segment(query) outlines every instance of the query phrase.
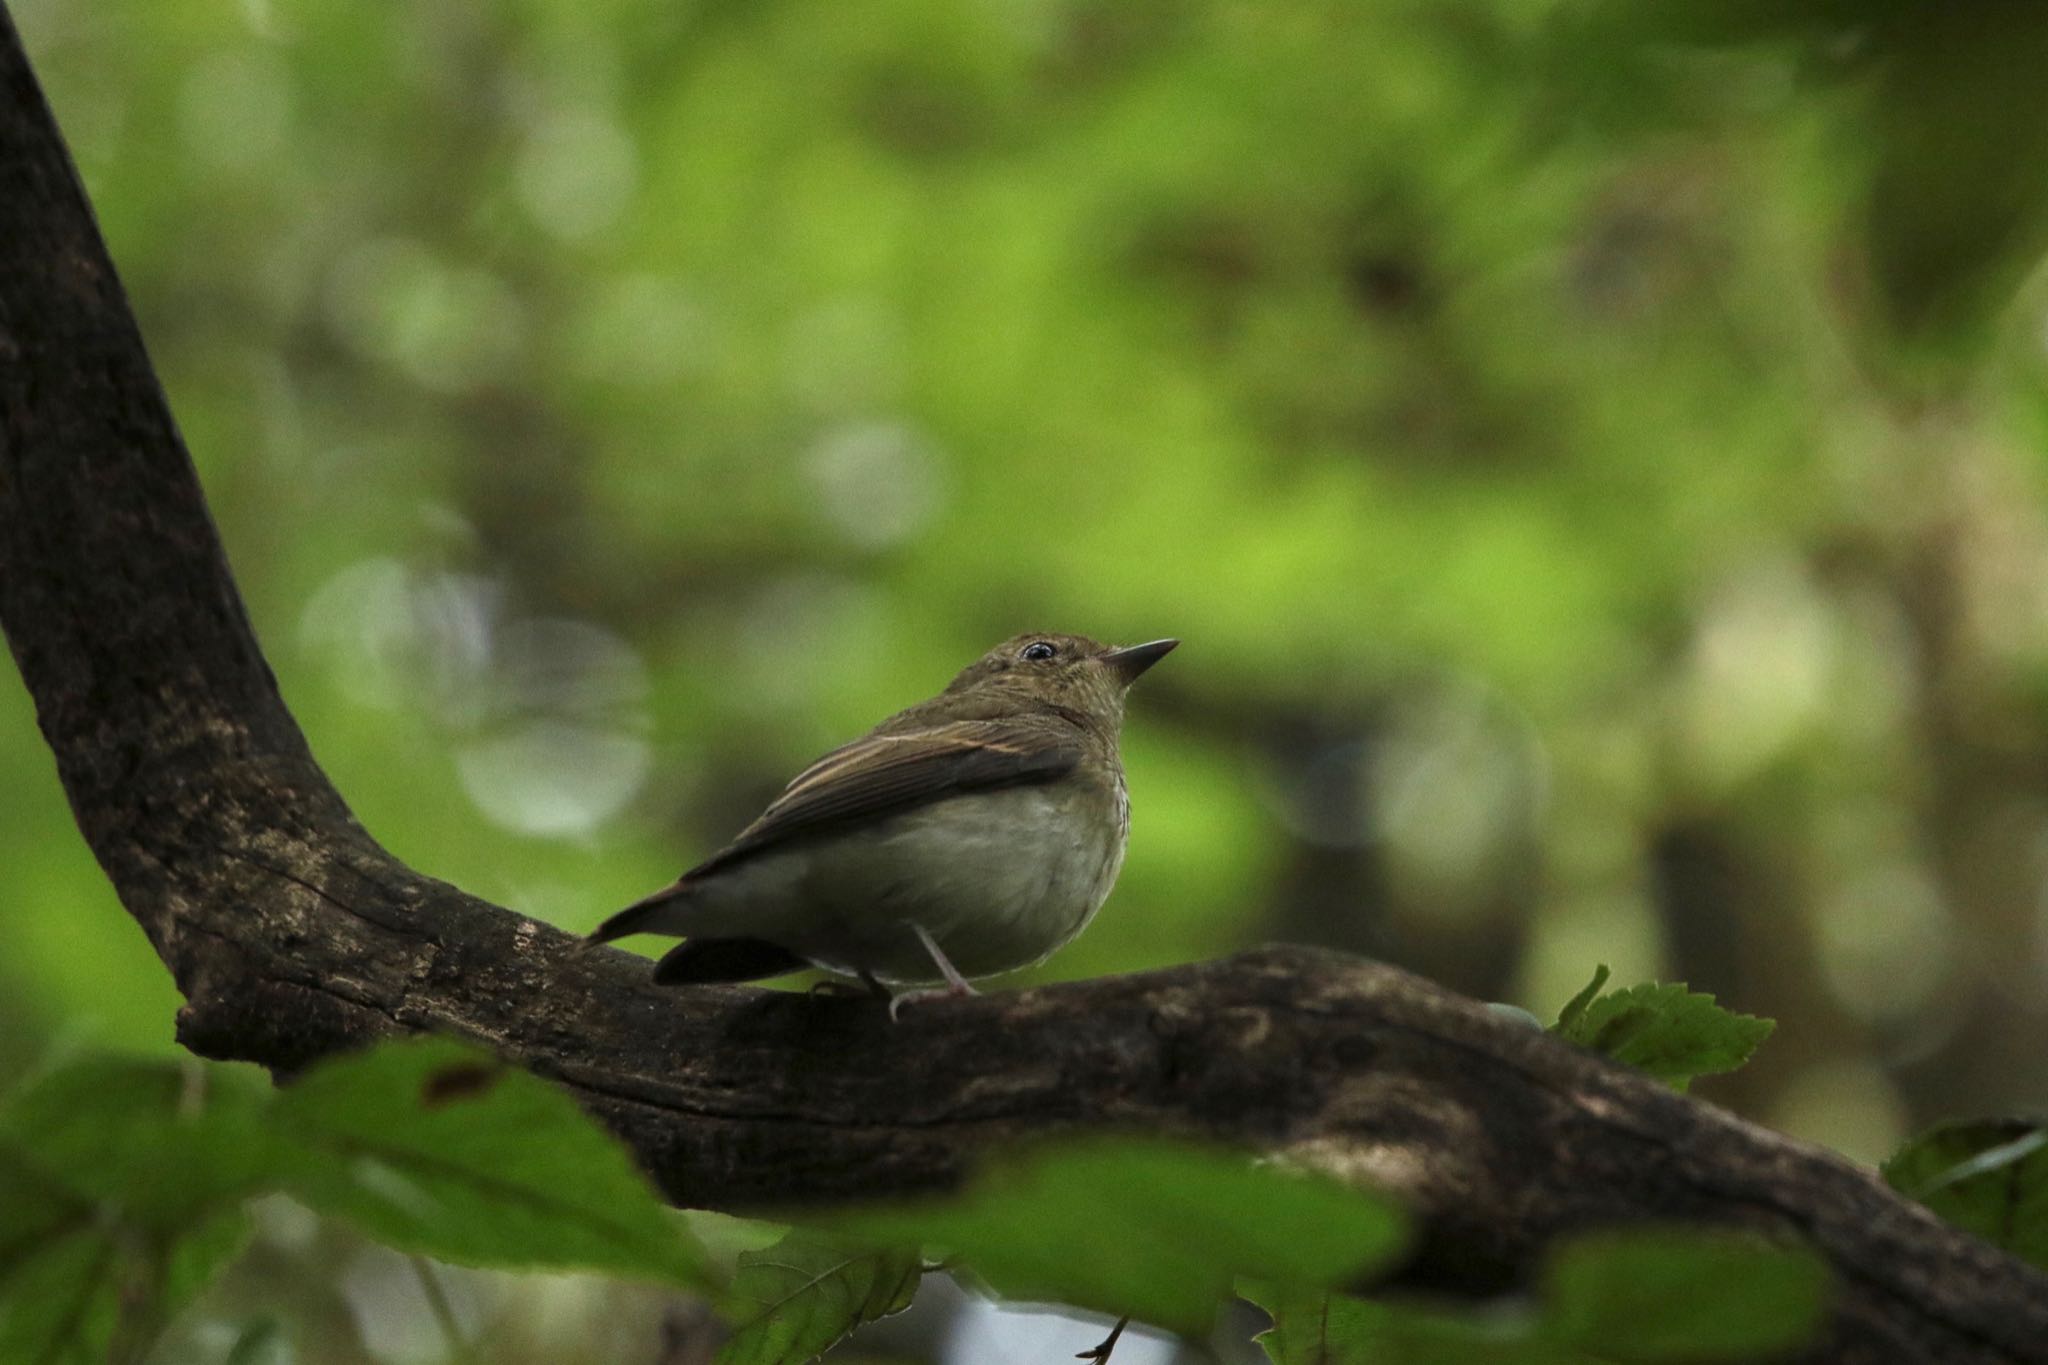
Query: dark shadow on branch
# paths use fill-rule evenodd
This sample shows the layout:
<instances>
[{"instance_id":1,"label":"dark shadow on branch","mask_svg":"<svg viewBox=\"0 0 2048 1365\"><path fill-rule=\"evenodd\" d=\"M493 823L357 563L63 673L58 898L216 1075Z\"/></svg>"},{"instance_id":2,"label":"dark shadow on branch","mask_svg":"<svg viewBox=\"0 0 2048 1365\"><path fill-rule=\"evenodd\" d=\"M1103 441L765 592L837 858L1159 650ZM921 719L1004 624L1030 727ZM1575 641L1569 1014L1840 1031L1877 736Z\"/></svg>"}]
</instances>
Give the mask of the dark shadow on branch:
<instances>
[{"instance_id":1,"label":"dark shadow on branch","mask_svg":"<svg viewBox=\"0 0 2048 1365\"><path fill-rule=\"evenodd\" d=\"M1083 1124L1202 1135L1277 1151L1398 1190L1427 1220L1417 1277L1474 1289L1505 1282L1560 1231L1614 1220L1701 1219L1811 1240L1833 1263L1841 1292L1831 1337L1815 1360L2048 1362L2048 1278L1945 1226L1840 1159L1737 1120L1386 966L1327 953L1281 948L1155 973L930 1005L892 1028L878 1003L717 988L657 991L641 959L595 947L410 870L365 834L313 759L260 654L194 474L73 170L10 23L0 19L0 622L30 690L81 831L187 999L177 1033L198 1054L255 1061L282 1073L392 1032L437 1029L480 1041L563 1084L623 1138L677 1203L738 1210L943 1188L987 1145Z\"/></svg>"}]
</instances>

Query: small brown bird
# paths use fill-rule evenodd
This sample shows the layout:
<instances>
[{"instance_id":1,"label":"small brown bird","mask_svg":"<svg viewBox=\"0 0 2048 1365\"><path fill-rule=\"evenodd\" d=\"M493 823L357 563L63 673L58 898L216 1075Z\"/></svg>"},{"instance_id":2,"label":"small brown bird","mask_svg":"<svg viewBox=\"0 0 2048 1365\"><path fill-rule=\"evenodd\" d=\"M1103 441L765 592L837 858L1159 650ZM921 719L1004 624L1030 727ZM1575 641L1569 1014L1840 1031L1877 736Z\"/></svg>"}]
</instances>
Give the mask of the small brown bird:
<instances>
[{"instance_id":1,"label":"small brown bird","mask_svg":"<svg viewBox=\"0 0 2048 1365\"><path fill-rule=\"evenodd\" d=\"M1078 934L1108 896L1123 859L1130 811L1117 745L1127 687L1179 643L1172 638L1116 649L1072 635L1028 634L1010 639L964 670L936 697L901 712L806 768L734 841L663 890L612 916L589 936L598 943L645 931L687 937L658 963L654 979L664 983L738 982L774 976L813 964L873 986L944 981L944 989L897 995L890 1008L923 995L972 994L968 981L1039 963Z\"/></svg>"}]
</instances>

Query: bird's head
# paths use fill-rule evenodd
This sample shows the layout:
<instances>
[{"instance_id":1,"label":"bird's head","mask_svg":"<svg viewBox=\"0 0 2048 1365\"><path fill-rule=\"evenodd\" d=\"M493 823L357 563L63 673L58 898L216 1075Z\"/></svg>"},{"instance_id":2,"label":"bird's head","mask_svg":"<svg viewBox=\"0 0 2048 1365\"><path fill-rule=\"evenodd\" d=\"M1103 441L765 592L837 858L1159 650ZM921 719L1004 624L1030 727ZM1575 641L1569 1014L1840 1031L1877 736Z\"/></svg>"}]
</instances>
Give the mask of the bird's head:
<instances>
[{"instance_id":1,"label":"bird's head","mask_svg":"<svg viewBox=\"0 0 2048 1365\"><path fill-rule=\"evenodd\" d=\"M960 672L946 690L950 694L974 693L1034 699L1112 720L1121 718L1124 693L1131 683L1180 642L1169 638L1123 647L1105 645L1083 636L1035 631L1012 637Z\"/></svg>"}]
</instances>

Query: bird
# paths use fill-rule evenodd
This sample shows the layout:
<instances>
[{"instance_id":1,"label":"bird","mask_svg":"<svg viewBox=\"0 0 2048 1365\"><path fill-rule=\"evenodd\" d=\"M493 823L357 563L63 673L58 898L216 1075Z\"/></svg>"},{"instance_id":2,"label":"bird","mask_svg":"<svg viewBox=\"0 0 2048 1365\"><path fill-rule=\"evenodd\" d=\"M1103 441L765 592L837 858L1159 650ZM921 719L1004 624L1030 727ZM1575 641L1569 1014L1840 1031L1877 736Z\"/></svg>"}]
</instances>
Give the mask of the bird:
<instances>
[{"instance_id":1,"label":"bird","mask_svg":"<svg viewBox=\"0 0 2048 1365\"><path fill-rule=\"evenodd\" d=\"M596 944L647 932L685 938L656 964L654 981L673 985L753 981L815 966L890 997L890 1016L911 1000L975 994L972 981L1040 963L1077 936L1108 897L1124 860L1130 807L1118 745L1127 688L1180 642L1170 638L1117 648L1071 634L1026 633L1008 639L960 671L940 694L895 714L802 770L739 836L668 886L611 915L588 936Z\"/></svg>"}]
</instances>

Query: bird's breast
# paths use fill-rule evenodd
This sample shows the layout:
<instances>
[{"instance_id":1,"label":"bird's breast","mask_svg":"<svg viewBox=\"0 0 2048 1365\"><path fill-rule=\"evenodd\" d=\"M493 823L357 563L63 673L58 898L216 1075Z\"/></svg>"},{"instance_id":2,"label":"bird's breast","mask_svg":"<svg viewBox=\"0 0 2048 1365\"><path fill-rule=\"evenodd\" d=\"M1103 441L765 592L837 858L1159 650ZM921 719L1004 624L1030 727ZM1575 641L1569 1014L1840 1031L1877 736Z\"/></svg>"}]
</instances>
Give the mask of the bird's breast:
<instances>
[{"instance_id":1,"label":"bird's breast","mask_svg":"<svg viewBox=\"0 0 2048 1365\"><path fill-rule=\"evenodd\" d=\"M988 976L1038 962L1075 936L1108 896L1122 861L1129 812L1119 780L1099 783L1067 781L962 795L890 819L862 838L814 850L810 890L856 938L877 930L876 954L907 923L921 924L965 975ZM933 973L919 950L908 950L897 960L862 962L890 979L928 979ZM849 961L863 954L849 942Z\"/></svg>"}]
</instances>

